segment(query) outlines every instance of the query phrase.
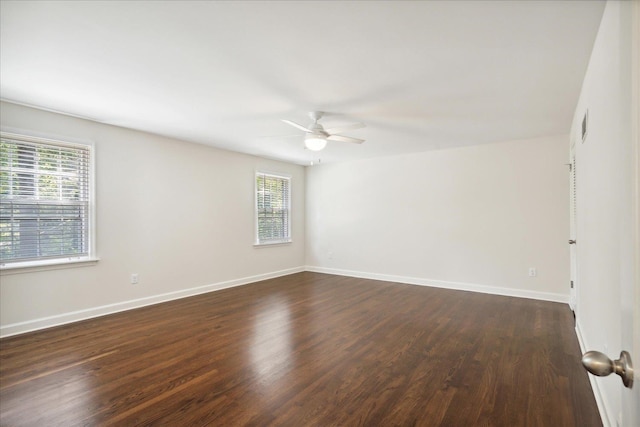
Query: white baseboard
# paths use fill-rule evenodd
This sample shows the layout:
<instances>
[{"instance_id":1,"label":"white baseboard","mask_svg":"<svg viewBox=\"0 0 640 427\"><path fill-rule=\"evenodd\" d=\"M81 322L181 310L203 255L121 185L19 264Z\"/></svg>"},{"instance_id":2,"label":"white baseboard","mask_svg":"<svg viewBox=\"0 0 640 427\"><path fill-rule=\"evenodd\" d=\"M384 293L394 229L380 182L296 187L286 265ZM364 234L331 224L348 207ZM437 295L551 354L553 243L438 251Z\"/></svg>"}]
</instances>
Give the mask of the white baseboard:
<instances>
[{"instance_id":1,"label":"white baseboard","mask_svg":"<svg viewBox=\"0 0 640 427\"><path fill-rule=\"evenodd\" d=\"M0 327L0 339L10 336L66 324L151 305L192 296L243 285L305 271L303 266L289 269L236 279L198 287L181 290L112 304L50 316L22 322L10 324Z\"/></svg>"},{"instance_id":2,"label":"white baseboard","mask_svg":"<svg viewBox=\"0 0 640 427\"><path fill-rule=\"evenodd\" d=\"M6 337L61 325L151 305L187 297L283 276L300 272L307 271L395 282L417 285L469 291L491 294L559 302L569 303L569 296L557 294L504 288L458 282L452 282L383 274L310 266L305 266L272 272L178 291L81 310L5 325L0 328L0 338Z\"/></svg>"},{"instance_id":3,"label":"white baseboard","mask_svg":"<svg viewBox=\"0 0 640 427\"><path fill-rule=\"evenodd\" d=\"M554 302L569 303L569 294L564 295L560 294L507 288L460 282L456 282L401 276L339 269L313 266L306 266L306 271L377 280L432 287L476 292L489 294L524 298L548 301Z\"/></svg>"},{"instance_id":4,"label":"white baseboard","mask_svg":"<svg viewBox=\"0 0 640 427\"><path fill-rule=\"evenodd\" d=\"M617 424L611 415L608 409L609 405L605 401L596 378L596 377L587 373L601 418L604 427L611 427ZM582 355L583 354L589 351L581 330L579 320L577 320L575 329Z\"/></svg>"}]
</instances>

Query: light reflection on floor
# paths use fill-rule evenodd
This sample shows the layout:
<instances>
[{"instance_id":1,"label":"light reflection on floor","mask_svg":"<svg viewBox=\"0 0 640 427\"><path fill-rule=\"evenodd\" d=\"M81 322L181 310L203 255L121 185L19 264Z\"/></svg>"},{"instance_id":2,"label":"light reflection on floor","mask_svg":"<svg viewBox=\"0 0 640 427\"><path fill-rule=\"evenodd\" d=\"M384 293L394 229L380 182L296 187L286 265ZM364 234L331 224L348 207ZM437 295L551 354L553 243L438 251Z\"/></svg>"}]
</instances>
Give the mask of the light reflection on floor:
<instances>
[{"instance_id":1,"label":"light reflection on floor","mask_svg":"<svg viewBox=\"0 0 640 427\"><path fill-rule=\"evenodd\" d=\"M254 374L256 375L259 384L266 387L274 386L288 371L292 363L292 337L290 311L287 303L274 297L273 302L264 308L256 317L254 323L254 329L250 351Z\"/></svg>"}]
</instances>

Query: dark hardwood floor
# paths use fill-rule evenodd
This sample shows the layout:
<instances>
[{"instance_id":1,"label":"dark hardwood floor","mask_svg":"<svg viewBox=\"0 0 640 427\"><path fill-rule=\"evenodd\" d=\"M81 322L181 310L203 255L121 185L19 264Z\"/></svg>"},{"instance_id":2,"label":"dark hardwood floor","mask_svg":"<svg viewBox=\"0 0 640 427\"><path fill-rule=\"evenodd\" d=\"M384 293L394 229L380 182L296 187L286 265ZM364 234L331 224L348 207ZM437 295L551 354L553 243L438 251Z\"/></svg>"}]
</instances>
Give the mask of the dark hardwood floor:
<instances>
[{"instance_id":1,"label":"dark hardwood floor","mask_svg":"<svg viewBox=\"0 0 640 427\"><path fill-rule=\"evenodd\" d=\"M278 425L287 426L601 426L601 422L586 374L582 367L570 309L562 304L327 275L307 272L0 340L0 425L5 426L123 426L146 425L194 426Z\"/></svg>"}]
</instances>

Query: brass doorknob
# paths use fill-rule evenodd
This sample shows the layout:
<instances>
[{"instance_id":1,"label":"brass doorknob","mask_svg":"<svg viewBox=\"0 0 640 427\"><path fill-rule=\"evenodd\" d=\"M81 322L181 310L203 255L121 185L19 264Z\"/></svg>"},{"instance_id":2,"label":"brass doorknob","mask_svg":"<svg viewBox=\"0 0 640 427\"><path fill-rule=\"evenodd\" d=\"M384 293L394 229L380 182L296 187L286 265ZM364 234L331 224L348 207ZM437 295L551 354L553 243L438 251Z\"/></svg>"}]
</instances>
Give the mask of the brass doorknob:
<instances>
[{"instance_id":1,"label":"brass doorknob","mask_svg":"<svg viewBox=\"0 0 640 427\"><path fill-rule=\"evenodd\" d=\"M633 385L633 369L630 354L625 351L621 351L619 359L613 361L604 354L597 351L589 351L582 356L582 363L586 370L597 376L607 376L612 373L618 374L622 379L624 386L631 389Z\"/></svg>"}]
</instances>

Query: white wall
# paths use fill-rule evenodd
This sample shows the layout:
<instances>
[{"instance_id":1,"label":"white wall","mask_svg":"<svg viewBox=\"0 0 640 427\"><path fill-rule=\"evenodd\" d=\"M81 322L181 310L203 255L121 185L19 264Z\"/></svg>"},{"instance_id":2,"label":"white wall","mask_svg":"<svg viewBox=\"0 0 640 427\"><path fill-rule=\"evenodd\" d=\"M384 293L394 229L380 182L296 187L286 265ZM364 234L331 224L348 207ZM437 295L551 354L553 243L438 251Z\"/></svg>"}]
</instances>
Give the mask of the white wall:
<instances>
[{"instance_id":1,"label":"white wall","mask_svg":"<svg viewBox=\"0 0 640 427\"><path fill-rule=\"evenodd\" d=\"M440 286L563 301L568 301L569 287L568 229L569 221L567 150L568 136L560 136L479 146L311 167L307 171L307 264L314 270ZM537 267L538 277L528 277L528 267Z\"/></svg>"},{"instance_id":2,"label":"white wall","mask_svg":"<svg viewBox=\"0 0 640 427\"><path fill-rule=\"evenodd\" d=\"M0 333L6 335L193 293L299 270L304 266L305 171L304 167L221 150L7 103L1 103L2 129L61 139L94 141L96 155L97 251L100 261L94 266L28 273L2 272L0 287ZM292 175L292 245L254 249L254 171L261 168ZM139 273L140 283L132 286L128 278L132 272Z\"/></svg>"},{"instance_id":3,"label":"white wall","mask_svg":"<svg viewBox=\"0 0 640 427\"><path fill-rule=\"evenodd\" d=\"M598 350L615 359L623 349L624 343L632 342L632 337L622 337L621 314L632 310L633 298L626 297L632 293L634 264L632 256L633 232L639 219L633 216L633 160L631 138L631 59L630 2L609 1L606 6L583 84L572 127L571 140L575 142L577 194L576 234L577 240L577 305L576 310L577 326L583 350ZM590 377L593 383L605 425L631 425L618 420L621 409L621 393L632 393L623 388L619 377L612 375L605 378ZM582 144L580 134L582 119L588 108L588 132L586 140Z\"/></svg>"},{"instance_id":4,"label":"white wall","mask_svg":"<svg viewBox=\"0 0 640 427\"><path fill-rule=\"evenodd\" d=\"M96 147L97 219L98 265L27 273L2 272L0 287L0 333L7 335L300 270L306 265L313 270L496 293L562 301L568 300L568 193L566 137L561 136L319 166L306 169L299 166L221 150L7 103L1 103L2 128L8 130L61 139L93 141ZM260 168L293 175L293 245L257 249L253 247L253 173ZM141 283L131 286L128 275L138 272ZM537 267L538 277L528 278L528 267Z\"/></svg>"}]
</instances>

